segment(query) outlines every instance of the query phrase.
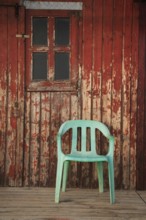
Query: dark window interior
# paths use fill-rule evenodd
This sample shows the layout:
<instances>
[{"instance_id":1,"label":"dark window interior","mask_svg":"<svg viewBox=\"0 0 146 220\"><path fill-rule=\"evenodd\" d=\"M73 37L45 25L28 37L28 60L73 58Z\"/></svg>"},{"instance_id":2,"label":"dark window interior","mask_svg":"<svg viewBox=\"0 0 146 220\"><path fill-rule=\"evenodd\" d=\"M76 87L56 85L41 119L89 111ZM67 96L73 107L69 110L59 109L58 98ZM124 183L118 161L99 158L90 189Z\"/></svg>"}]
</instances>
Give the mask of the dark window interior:
<instances>
[{"instance_id":1,"label":"dark window interior","mask_svg":"<svg viewBox=\"0 0 146 220\"><path fill-rule=\"evenodd\" d=\"M48 44L47 39L48 38L47 29L48 18L44 17L34 17L33 20L33 45L46 45Z\"/></svg>"},{"instance_id":2,"label":"dark window interior","mask_svg":"<svg viewBox=\"0 0 146 220\"><path fill-rule=\"evenodd\" d=\"M69 37L70 27L70 22L69 18L55 18L55 44L56 46L65 45L69 45L69 39L70 35Z\"/></svg>"},{"instance_id":3,"label":"dark window interior","mask_svg":"<svg viewBox=\"0 0 146 220\"><path fill-rule=\"evenodd\" d=\"M69 53L65 52L56 52L55 55L55 80L68 80L69 78Z\"/></svg>"},{"instance_id":4,"label":"dark window interior","mask_svg":"<svg viewBox=\"0 0 146 220\"><path fill-rule=\"evenodd\" d=\"M32 79L35 80L47 80L47 73L48 71L47 68L48 70L47 65L48 61L46 60L48 60L48 56L46 52L37 52L33 53L33 74Z\"/></svg>"}]
</instances>

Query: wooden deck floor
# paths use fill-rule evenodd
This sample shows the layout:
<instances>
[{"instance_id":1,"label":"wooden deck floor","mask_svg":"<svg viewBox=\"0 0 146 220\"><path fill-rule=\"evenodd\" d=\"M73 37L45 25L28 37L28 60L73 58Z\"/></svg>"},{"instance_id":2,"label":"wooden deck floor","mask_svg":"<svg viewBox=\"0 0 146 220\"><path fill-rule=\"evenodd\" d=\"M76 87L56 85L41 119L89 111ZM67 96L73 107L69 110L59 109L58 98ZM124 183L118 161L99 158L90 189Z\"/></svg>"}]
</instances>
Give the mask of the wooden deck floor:
<instances>
[{"instance_id":1,"label":"wooden deck floor","mask_svg":"<svg viewBox=\"0 0 146 220\"><path fill-rule=\"evenodd\" d=\"M121 220L146 220L146 191L137 192L133 191L116 191L116 202L113 206L109 202L109 192L99 193L94 189L68 189L66 193L61 193L61 201L58 205L54 203L54 189L50 188L0 188L0 220L83 220Z\"/></svg>"}]
</instances>

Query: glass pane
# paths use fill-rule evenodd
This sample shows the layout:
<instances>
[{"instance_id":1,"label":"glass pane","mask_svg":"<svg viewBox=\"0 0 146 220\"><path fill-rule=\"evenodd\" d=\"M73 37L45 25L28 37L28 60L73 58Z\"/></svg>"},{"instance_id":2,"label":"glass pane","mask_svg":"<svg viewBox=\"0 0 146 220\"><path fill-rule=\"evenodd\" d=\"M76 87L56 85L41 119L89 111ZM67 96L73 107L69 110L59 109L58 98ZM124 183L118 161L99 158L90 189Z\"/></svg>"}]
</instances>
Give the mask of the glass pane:
<instances>
[{"instance_id":1,"label":"glass pane","mask_svg":"<svg viewBox=\"0 0 146 220\"><path fill-rule=\"evenodd\" d=\"M33 45L46 45L47 47L47 25L48 19L45 17L41 18L43 17L34 17L33 20Z\"/></svg>"},{"instance_id":2,"label":"glass pane","mask_svg":"<svg viewBox=\"0 0 146 220\"><path fill-rule=\"evenodd\" d=\"M70 22L69 18L56 18L55 21L55 45L69 45L69 36Z\"/></svg>"},{"instance_id":3,"label":"glass pane","mask_svg":"<svg viewBox=\"0 0 146 220\"><path fill-rule=\"evenodd\" d=\"M55 80L65 80L69 79L69 53L61 52L56 52L55 55Z\"/></svg>"},{"instance_id":4,"label":"glass pane","mask_svg":"<svg viewBox=\"0 0 146 220\"><path fill-rule=\"evenodd\" d=\"M47 60L48 58L47 53L43 52L36 52L38 53L33 53L33 77L32 75L33 80L47 80L47 62L48 64Z\"/></svg>"}]
</instances>

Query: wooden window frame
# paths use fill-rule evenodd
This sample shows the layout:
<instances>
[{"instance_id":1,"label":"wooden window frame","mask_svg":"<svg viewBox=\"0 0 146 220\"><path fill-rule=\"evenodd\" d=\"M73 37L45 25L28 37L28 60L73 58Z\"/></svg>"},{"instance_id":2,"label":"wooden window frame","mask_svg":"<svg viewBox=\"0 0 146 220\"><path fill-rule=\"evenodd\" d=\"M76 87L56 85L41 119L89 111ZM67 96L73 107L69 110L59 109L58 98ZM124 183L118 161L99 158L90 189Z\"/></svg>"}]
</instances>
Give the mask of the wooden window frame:
<instances>
[{"instance_id":1,"label":"wooden window frame","mask_svg":"<svg viewBox=\"0 0 146 220\"><path fill-rule=\"evenodd\" d=\"M29 37L26 42L26 87L27 91L73 91L77 90L78 79L79 65L79 41L80 43L79 36L79 23L80 15L78 11L61 11L57 10L53 11L47 10L26 10L26 32L29 36ZM55 46L55 41L54 24L53 26L54 22L53 20L52 25L50 25L48 30L50 35L49 36L49 44L48 46L40 47L40 49L36 48L32 45L32 18L34 17L48 17L50 20L53 19L55 20L55 17L70 17L70 44L67 49L67 47L61 46L59 47ZM44 51L48 52L48 57L49 63L51 67L49 71L49 76L48 80L38 81L32 81L31 74L32 76L32 53L35 51ZM68 80L56 80L58 81L53 80L54 74L55 63L54 62L55 56L54 58L55 51L59 51L63 52L68 51L70 52L70 79Z\"/></svg>"}]
</instances>

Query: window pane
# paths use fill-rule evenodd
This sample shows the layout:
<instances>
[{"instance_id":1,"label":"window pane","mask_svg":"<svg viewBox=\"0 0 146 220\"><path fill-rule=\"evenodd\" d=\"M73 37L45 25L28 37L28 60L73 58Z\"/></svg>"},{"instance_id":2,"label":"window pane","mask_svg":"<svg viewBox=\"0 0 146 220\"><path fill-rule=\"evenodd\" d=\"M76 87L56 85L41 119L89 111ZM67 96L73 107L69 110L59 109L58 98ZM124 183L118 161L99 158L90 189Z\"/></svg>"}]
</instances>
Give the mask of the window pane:
<instances>
[{"instance_id":1,"label":"window pane","mask_svg":"<svg viewBox=\"0 0 146 220\"><path fill-rule=\"evenodd\" d=\"M69 18L56 18L55 21L55 45L69 45L69 36L70 22Z\"/></svg>"},{"instance_id":2,"label":"window pane","mask_svg":"<svg viewBox=\"0 0 146 220\"><path fill-rule=\"evenodd\" d=\"M55 55L55 80L65 80L69 79L69 53L61 52L56 52Z\"/></svg>"},{"instance_id":3,"label":"window pane","mask_svg":"<svg viewBox=\"0 0 146 220\"><path fill-rule=\"evenodd\" d=\"M33 45L46 45L47 47L47 18L45 17L41 18L43 17L34 17L33 20Z\"/></svg>"},{"instance_id":4,"label":"window pane","mask_svg":"<svg viewBox=\"0 0 146 220\"><path fill-rule=\"evenodd\" d=\"M33 80L47 80L47 62L48 64L47 60L48 58L47 53L41 52L37 52L39 53L33 53L33 77L32 75Z\"/></svg>"}]
</instances>

